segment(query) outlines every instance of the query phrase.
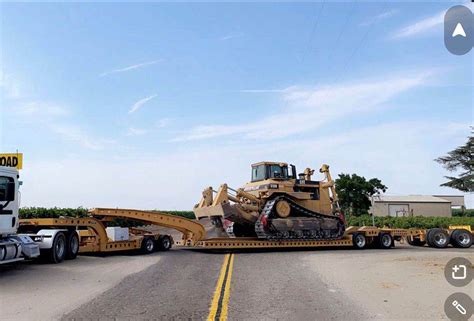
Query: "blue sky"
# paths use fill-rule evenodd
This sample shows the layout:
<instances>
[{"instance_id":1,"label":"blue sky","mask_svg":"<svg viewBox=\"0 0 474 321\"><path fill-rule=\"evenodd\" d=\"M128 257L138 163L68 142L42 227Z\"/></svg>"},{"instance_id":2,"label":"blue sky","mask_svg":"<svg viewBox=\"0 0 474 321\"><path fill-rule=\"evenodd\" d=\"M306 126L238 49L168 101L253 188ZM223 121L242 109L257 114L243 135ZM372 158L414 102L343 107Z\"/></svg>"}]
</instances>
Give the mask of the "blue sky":
<instances>
[{"instance_id":1,"label":"blue sky","mask_svg":"<svg viewBox=\"0 0 474 321\"><path fill-rule=\"evenodd\" d=\"M445 171L432 160L466 141L473 119L473 52L463 56L452 56L443 45L443 14L452 5L462 2L414 3L357 2L337 3L328 1L311 3L24 3L1 3L1 87L0 152L18 151L25 153L22 205L106 207L122 206L142 208L188 209L199 200L203 187L225 183L238 187L249 179L250 163L262 160L278 160L294 163L302 170L307 166L316 168L323 163L329 163L334 173L354 173L382 179L392 194L459 194L453 190L440 188Z\"/></svg>"}]
</instances>

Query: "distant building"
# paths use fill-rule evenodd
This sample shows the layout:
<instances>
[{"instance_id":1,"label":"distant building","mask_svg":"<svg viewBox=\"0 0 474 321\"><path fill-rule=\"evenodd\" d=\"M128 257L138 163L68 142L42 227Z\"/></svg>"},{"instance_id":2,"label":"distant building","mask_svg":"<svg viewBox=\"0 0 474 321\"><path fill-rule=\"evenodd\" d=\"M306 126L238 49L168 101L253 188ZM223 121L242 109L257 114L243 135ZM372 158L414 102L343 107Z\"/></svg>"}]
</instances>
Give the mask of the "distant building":
<instances>
[{"instance_id":1,"label":"distant building","mask_svg":"<svg viewBox=\"0 0 474 321\"><path fill-rule=\"evenodd\" d=\"M375 216L392 216L396 217L411 216L433 216L448 217L452 216L451 206L464 206L464 196L442 196L420 195L393 196L385 195L381 195L373 198L371 207L369 212Z\"/></svg>"},{"instance_id":2,"label":"distant building","mask_svg":"<svg viewBox=\"0 0 474 321\"><path fill-rule=\"evenodd\" d=\"M451 202L451 207L453 208L457 208L462 210L466 209L464 197L463 195L433 195L433 196L447 200Z\"/></svg>"}]
</instances>

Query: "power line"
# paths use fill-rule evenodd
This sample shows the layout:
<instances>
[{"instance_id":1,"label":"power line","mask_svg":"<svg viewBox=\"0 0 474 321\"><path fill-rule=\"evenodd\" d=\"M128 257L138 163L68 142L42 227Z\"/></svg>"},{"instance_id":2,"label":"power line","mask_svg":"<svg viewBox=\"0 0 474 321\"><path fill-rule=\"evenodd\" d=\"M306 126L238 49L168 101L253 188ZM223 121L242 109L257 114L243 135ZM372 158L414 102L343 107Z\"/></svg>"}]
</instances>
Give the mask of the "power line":
<instances>
[{"instance_id":1,"label":"power line","mask_svg":"<svg viewBox=\"0 0 474 321\"><path fill-rule=\"evenodd\" d=\"M325 0L322 3L322 4L315 20L314 23L308 42L307 47L304 53L302 58L301 63L304 63L304 61L310 49L313 37L316 31L318 26L319 26L320 18L324 9L326 3Z\"/></svg>"}]
</instances>

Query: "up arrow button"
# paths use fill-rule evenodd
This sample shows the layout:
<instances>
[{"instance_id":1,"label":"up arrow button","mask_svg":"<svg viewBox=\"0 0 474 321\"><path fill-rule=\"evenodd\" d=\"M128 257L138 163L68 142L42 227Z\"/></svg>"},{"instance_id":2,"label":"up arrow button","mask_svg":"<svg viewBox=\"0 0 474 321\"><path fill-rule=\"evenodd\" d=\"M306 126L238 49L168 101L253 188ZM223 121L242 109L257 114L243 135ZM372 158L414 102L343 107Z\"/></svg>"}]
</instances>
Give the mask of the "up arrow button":
<instances>
[{"instance_id":1,"label":"up arrow button","mask_svg":"<svg viewBox=\"0 0 474 321\"><path fill-rule=\"evenodd\" d=\"M459 5L451 8L446 12L444 19L444 43L449 52L456 55L464 55L470 51L474 44L474 39L473 35L474 27L474 16L470 9L464 6Z\"/></svg>"}]
</instances>

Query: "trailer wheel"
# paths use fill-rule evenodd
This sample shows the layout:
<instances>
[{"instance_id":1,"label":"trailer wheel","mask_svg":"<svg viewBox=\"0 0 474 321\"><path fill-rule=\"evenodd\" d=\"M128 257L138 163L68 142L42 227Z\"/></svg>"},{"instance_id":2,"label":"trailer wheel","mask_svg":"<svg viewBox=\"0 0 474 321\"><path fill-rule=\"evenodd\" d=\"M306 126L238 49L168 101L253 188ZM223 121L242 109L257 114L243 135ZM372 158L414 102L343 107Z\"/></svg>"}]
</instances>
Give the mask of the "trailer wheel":
<instances>
[{"instance_id":1,"label":"trailer wheel","mask_svg":"<svg viewBox=\"0 0 474 321\"><path fill-rule=\"evenodd\" d=\"M393 238L390 233L380 233L378 237L378 244L381 249L390 249L393 245Z\"/></svg>"},{"instance_id":2,"label":"trailer wheel","mask_svg":"<svg viewBox=\"0 0 474 321\"><path fill-rule=\"evenodd\" d=\"M144 237L143 241L142 239L141 252L144 254L149 254L154 252L155 250L155 243L153 238L151 237Z\"/></svg>"},{"instance_id":3,"label":"trailer wheel","mask_svg":"<svg viewBox=\"0 0 474 321\"><path fill-rule=\"evenodd\" d=\"M358 249L362 249L366 247L367 243L367 241L365 235L361 233L356 233L352 235L353 244L354 248Z\"/></svg>"},{"instance_id":4,"label":"trailer wheel","mask_svg":"<svg viewBox=\"0 0 474 321\"><path fill-rule=\"evenodd\" d=\"M439 228L433 228L428 231L427 236L427 242L429 246L437 248L444 248L448 246L450 238L448 233L443 229Z\"/></svg>"},{"instance_id":5,"label":"trailer wheel","mask_svg":"<svg viewBox=\"0 0 474 321\"><path fill-rule=\"evenodd\" d=\"M48 258L49 262L55 264L59 263L63 261L66 255L66 238L64 232L60 232L55 235L51 249L47 250Z\"/></svg>"},{"instance_id":6,"label":"trailer wheel","mask_svg":"<svg viewBox=\"0 0 474 321\"><path fill-rule=\"evenodd\" d=\"M171 238L167 235L161 235L158 239L158 246L159 250L163 251L167 251L171 249L172 245L172 243Z\"/></svg>"},{"instance_id":7,"label":"trailer wheel","mask_svg":"<svg viewBox=\"0 0 474 321\"><path fill-rule=\"evenodd\" d=\"M67 240L67 244L66 259L74 259L77 257L79 250L79 239L77 234L76 231L72 231L68 236Z\"/></svg>"},{"instance_id":8,"label":"trailer wheel","mask_svg":"<svg viewBox=\"0 0 474 321\"><path fill-rule=\"evenodd\" d=\"M470 248L473 242L473 237L471 233L468 230L464 229L457 229L452 232L451 237L451 243L454 247L463 248Z\"/></svg>"}]
</instances>

